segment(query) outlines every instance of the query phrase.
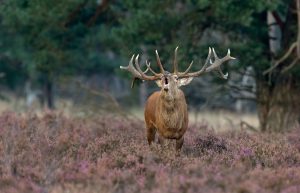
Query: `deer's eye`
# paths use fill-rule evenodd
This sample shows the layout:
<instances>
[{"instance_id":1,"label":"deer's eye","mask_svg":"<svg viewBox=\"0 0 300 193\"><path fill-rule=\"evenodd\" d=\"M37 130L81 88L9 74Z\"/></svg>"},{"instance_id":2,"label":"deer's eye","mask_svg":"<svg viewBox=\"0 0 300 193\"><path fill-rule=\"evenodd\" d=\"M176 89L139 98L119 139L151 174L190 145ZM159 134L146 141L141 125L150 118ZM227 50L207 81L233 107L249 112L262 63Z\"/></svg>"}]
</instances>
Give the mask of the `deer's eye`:
<instances>
[{"instance_id":1,"label":"deer's eye","mask_svg":"<svg viewBox=\"0 0 300 193\"><path fill-rule=\"evenodd\" d=\"M165 84L168 84L168 78L165 77Z\"/></svg>"}]
</instances>

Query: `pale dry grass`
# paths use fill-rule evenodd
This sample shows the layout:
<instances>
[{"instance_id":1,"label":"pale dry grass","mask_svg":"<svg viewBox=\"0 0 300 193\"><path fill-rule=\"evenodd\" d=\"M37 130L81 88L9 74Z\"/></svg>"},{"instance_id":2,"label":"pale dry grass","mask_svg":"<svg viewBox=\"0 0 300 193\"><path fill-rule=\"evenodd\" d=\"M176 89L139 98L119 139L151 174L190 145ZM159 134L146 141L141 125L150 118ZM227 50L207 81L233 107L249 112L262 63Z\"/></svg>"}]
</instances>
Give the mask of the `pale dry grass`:
<instances>
[{"instance_id":1,"label":"pale dry grass","mask_svg":"<svg viewBox=\"0 0 300 193\"><path fill-rule=\"evenodd\" d=\"M48 110L47 107L43 107L37 100L32 103L31 107L26 107L26 102L24 97L17 98L14 94L8 93L6 92L5 94L1 93L4 97L9 100L0 100L0 114L7 111L11 111L21 113L21 114L32 113L39 115L43 114L44 112ZM74 105L72 101L73 100L60 99L55 101L56 105L56 110L57 110L63 113L68 116L71 115L74 111L75 106Z\"/></svg>"},{"instance_id":2,"label":"pale dry grass","mask_svg":"<svg viewBox=\"0 0 300 193\"><path fill-rule=\"evenodd\" d=\"M205 111L196 113L194 112L190 112L189 115L191 123L201 123L205 122L216 130L219 131L224 131L224 130L240 128L241 126L241 122L245 122L256 128L258 128L259 124L258 118L256 114L254 113L242 113L232 112L221 110L219 111Z\"/></svg>"},{"instance_id":3,"label":"pale dry grass","mask_svg":"<svg viewBox=\"0 0 300 193\"><path fill-rule=\"evenodd\" d=\"M256 128L258 128L259 124L258 118L256 114L246 113L229 112L229 111L220 110L218 111L210 111L194 112L190 111L189 114L189 123L190 125L200 123L208 125L208 126L217 131L223 131L235 129L240 129L241 127L241 122L245 122L252 126ZM137 117L142 120L144 120L144 114L143 109L135 108L130 110L131 113Z\"/></svg>"},{"instance_id":4,"label":"pale dry grass","mask_svg":"<svg viewBox=\"0 0 300 193\"><path fill-rule=\"evenodd\" d=\"M9 103L5 101L1 100L0 101L0 113L1 113L7 110L13 109L12 104L13 103Z\"/></svg>"},{"instance_id":5,"label":"pale dry grass","mask_svg":"<svg viewBox=\"0 0 300 193\"><path fill-rule=\"evenodd\" d=\"M222 131L236 129L240 129L242 121L247 123L253 127L258 128L259 122L256 114L231 112L222 110L216 111L211 111L206 110L198 112L189 111L189 124L191 125L200 123L205 124L209 127L217 131ZM0 113L7 111L11 111L18 112L22 114L26 114L28 112L35 113L39 115L43 114L47 109L41 107L38 103L33 105L30 109L26 108L25 101L24 99L17 99L11 96L10 97L11 101L6 101L0 100ZM63 112L65 116L72 117L84 117L91 114L99 114L99 112L96 112L94 108L88 108L88 113L86 107L82 108L74 105L71 100L59 99L61 100L56 100L56 110ZM125 112L141 120L144 120L144 112L143 108L132 108L130 109L123 109Z\"/></svg>"}]
</instances>

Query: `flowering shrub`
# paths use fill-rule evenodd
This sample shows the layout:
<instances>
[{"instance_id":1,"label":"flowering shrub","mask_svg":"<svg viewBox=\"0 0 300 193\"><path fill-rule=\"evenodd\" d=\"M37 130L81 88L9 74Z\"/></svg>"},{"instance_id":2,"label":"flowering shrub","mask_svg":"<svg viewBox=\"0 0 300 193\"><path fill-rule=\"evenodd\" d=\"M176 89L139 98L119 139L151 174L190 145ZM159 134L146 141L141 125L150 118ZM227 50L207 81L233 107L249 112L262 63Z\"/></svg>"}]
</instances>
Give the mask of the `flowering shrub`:
<instances>
[{"instance_id":1,"label":"flowering shrub","mask_svg":"<svg viewBox=\"0 0 300 193\"><path fill-rule=\"evenodd\" d=\"M119 117L109 116L94 118L69 118L60 113L50 112L39 117L35 115L28 115L24 116L9 112L0 115L0 191L9 193L18 192L84 192L174 192L272 192L300 193L300 133L298 129L282 134L254 133L250 134L244 131L230 131L222 133L216 133L202 125L190 127L186 134L183 149L180 156L176 157L172 149L154 144L152 148L148 147L144 132L144 125L143 121Z\"/></svg>"}]
</instances>

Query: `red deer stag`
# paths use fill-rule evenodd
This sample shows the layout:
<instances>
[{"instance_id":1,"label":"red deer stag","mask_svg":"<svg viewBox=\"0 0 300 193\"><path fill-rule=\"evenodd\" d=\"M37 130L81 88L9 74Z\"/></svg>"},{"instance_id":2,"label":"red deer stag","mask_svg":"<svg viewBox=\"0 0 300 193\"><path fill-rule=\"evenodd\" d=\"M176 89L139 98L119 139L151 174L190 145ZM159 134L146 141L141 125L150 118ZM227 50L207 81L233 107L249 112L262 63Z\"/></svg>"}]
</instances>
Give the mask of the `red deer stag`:
<instances>
[{"instance_id":1,"label":"red deer stag","mask_svg":"<svg viewBox=\"0 0 300 193\"><path fill-rule=\"evenodd\" d=\"M193 62L191 62L188 68L183 72L178 72L177 55L178 46L175 51L173 63L173 68L174 72L170 73L164 70L164 69L156 49L156 57L157 63L160 69L160 73L156 73L150 66L150 63L146 63L147 69L143 72L141 69L139 62L139 54L135 58L135 62L133 62L135 54L132 57L127 67L120 66L121 69L129 71L134 77L143 80L152 81L156 81L157 85L162 89L153 93L147 100L144 113L147 132L147 138L149 145L154 141L156 132L159 134L158 138L160 142L163 138L176 140L176 150L179 152L183 144L184 138L183 136L188 127L188 117L187 106L184 93L179 87L188 84L192 81L193 77L197 77L213 70L218 70L222 77L222 78L227 79L228 73L223 74L220 67L224 62L235 59L230 54L230 50L228 49L227 55L220 59L215 52L214 48L209 48L209 52L205 63L199 71L193 72L189 72L192 66ZM146 75L147 71L150 71L154 75ZM211 52L213 53L214 61L211 60Z\"/></svg>"}]
</instances>

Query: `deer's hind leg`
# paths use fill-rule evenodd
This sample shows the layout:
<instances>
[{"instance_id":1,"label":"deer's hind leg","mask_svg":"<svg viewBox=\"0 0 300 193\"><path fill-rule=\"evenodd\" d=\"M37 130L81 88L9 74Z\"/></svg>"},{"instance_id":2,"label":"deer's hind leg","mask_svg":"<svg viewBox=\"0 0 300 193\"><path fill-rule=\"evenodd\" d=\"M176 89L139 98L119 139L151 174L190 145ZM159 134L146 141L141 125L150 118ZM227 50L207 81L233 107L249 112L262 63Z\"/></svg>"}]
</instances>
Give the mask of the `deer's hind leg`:
<instances>
[{"instance_id":1,"label":"deer's hind leg","mask_svg":"<svg viewBox=\"0 0 300 193\"><path fill-rule=\"evenodd\" d=\"M146 130L148 143L150 146L152 143L153 141L154 143L156 131L156 128L152 126L147 126Z\"/></svg>"}]
</instances>

